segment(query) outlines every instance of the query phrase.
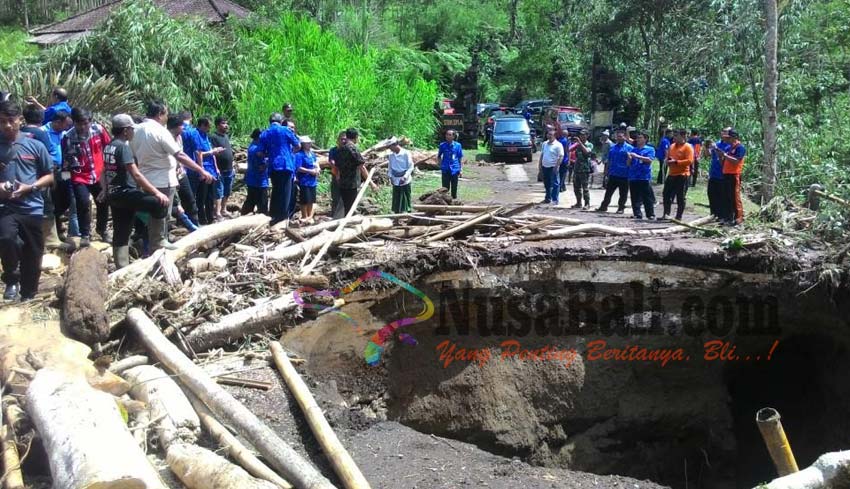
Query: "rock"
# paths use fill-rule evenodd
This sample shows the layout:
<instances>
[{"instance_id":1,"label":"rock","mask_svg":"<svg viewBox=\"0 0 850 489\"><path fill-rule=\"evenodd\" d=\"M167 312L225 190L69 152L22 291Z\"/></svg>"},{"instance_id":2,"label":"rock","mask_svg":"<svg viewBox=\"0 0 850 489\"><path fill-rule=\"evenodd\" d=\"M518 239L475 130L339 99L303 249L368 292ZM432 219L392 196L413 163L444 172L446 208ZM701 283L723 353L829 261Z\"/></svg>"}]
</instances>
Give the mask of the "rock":
<instances>
[{"instance_id":1,"label":"rock","mask_svg":"<svg viewBox=\"0 0 850 489\"><path fill-rule=\"evenodd\" d=\"M48 253L43 255L41 267L42 271L56 270L62 266L62 261L60 257L52 253Z\"/></svg>"}]
</instances>

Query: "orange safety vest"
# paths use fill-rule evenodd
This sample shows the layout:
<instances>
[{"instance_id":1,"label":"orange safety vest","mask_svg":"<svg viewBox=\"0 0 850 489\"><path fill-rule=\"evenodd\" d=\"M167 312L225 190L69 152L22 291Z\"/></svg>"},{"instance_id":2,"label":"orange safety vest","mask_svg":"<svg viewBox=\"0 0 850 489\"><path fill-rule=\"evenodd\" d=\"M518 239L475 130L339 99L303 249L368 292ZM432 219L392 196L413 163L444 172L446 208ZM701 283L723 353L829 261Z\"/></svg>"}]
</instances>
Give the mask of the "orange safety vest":
<instances>
[{"instance_id":1,"label":"orange safety vest","mask_svg":"<svg viewBox=\"0 0 850 489\"><path fill-rule=\"evenodd\" d=\"M726 157L724 157L723 166L722 170L723 174L740 175L742 172L746 157L737 162L733 162ZM729 154L734 154L735 150L740 146L740 142L735 142L726 153Z\"/></svg>"}]
</instances>

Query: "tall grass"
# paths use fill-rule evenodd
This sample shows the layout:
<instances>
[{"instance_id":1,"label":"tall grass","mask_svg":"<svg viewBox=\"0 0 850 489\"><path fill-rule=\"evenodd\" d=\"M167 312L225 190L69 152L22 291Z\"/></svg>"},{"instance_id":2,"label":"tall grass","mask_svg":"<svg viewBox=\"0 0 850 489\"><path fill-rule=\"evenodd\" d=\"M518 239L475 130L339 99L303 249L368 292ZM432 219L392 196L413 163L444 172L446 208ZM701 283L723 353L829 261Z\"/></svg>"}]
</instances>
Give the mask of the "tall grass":
<instances>
[{"instance_id":1,"label":"tall grass","mask_svg":"<svg viewBox=\"0 0 850 489\"><path fill-rule=\"evenodd\" d=\"M38 48L34 45L28 43L27 40L29 36L25 31L13 28L4 27L0 29L0 46L3 46L0 50L0 69L5 70L17 61L34 56L38 54Z\"/></svg>"},{"instance_id":2,"label":"tall grass","mask_svg":"<svg viewBox=\"0 0 850 489\"><path fill-rule=\"evenodd\" d=\"M431 112L437 94L435 85L425 81L415 73L391 72L378 68L378 52L366 52L348 46L331 32L323 31L316 23L284 14L277 23L244 29L242 36L259 46L256 59L266 61L255 65L248 79L245 95L236 104L238 131L247 132L254 127L265 127L270 113L280 110L285 102L293 103L298 132L311 135L322 146L329 146L339 131L349 127L359 127L366 143L394 134L404 133L416 142L424 144L431 139L435 122Z\"/></svg>"}]
</instances>

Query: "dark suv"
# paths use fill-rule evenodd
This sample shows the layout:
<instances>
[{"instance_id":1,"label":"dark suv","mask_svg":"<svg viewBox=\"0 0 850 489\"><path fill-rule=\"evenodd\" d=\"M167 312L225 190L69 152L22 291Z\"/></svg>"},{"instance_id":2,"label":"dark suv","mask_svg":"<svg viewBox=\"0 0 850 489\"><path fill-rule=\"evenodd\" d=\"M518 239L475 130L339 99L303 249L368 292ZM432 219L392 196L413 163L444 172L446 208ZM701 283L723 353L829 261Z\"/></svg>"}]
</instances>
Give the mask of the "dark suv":
<instances>
[{"instance_id":1,"label":"dark suv","mask_svg":"<svg viewBox=\"0 0 850 489\"><path fill-rule=\"evenodd\" d=\"M534 149L532 136L532 132L527 121L521 116L503 116L495 119L491 138L490 151L491 161L497 161L509 157L522 157L527 161L531 161Z\"/></svg>"}]
</instances>

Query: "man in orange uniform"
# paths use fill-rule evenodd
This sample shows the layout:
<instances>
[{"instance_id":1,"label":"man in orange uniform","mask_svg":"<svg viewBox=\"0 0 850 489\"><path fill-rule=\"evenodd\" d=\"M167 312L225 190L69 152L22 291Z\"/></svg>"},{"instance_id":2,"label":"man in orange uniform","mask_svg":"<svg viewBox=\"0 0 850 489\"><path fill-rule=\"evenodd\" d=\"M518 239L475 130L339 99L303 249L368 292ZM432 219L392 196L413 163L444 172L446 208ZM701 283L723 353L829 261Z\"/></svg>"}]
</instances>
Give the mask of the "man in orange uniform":
<instances>
[{"instance_id":1,"label":"man in orange uniform","mask_svg":"<svg viewBox=\"0 0 850 489\"><path fill-rule=\"evenodd\" d=\"M682 219L686 202L686 195L691 166L694 160L694 148L686 142L687 132L682 129L674 131L674 142L667 151L666 162L669 173L663 188L663 205L664 211L662 219L669 219L674 195L676 197L677 205L676 219Z\"/></svg>"},{"instance_id":2,"label":"man in orange uniform","mask_svg":"<svg viewBox=\"0 0 850 489\"><path fill-rule=\"evenodd\" d=\"M728 151L717 150L723 164L723 205L721 209L721 217L727 225L734 226L743 222L744 213L741 197L741 175L746 156L746 148L740 143L738 134L736 130L730 128L726 141L729 145Z\"/></svg>"}]
</instances>

